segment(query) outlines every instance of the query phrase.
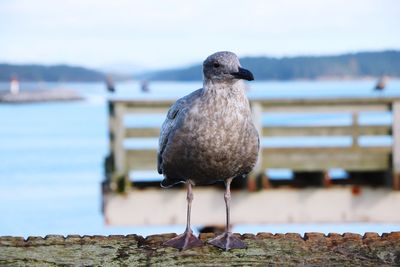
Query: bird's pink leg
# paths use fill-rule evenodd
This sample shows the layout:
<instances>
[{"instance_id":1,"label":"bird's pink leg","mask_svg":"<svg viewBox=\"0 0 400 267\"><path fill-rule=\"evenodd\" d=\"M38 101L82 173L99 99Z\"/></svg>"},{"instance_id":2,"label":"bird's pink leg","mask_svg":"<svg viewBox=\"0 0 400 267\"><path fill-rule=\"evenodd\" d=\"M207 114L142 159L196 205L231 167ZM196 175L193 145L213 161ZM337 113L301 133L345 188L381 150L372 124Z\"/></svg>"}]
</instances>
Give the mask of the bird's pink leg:
<instances>
[{"instance_id":1,"label":"bird's pink leg","mask_svg":"<svg viewBox=\"0 0 400 267\"><path fill-rule=\"evenodd\" d=\"M241 248L246 248L246 247L245 243L238 238L234 236L232 232L231 233L230 216L230 202L231 198L230 189L230 185L233 178L228 178L225 183L226 189L224 196L226 207L226 225L225 232L222 234L207 242L215 246L223 249L227 251L230 249Z\"/></svg>"},{"instance_id":2,"label":"bird's pink leg","mask_svg":"<svg viewBox=\"0 0 400 267\"><path fill-rule=\"evenodd\" d=\"M176 248L180 250L185 250L190 248L195 247L203 246L203 242L195 236L194 236L190 225L191 209L191 205L193 198L192 185L190 181L187 181L187 222L185 232L165 242L164 245Z\"/></svg>"}]
</instances>

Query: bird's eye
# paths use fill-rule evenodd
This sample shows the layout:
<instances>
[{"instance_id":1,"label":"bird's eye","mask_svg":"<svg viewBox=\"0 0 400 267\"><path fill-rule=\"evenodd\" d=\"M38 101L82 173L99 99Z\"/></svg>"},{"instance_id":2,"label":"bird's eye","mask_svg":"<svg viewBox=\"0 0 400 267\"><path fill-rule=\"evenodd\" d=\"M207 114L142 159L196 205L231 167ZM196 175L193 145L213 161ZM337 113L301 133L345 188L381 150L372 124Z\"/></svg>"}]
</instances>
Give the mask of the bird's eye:
<instances>
[{"instance_id":1,"label":"bird's eye","mask_svg":"<svg viewBox=\"0 0 400 267\"><path fill-rule=\"evenodd\" d=\"M220 66L220 64L218 63L213 63L213 65L215 68L219 68Z\"/></svg>"}]
</instances>

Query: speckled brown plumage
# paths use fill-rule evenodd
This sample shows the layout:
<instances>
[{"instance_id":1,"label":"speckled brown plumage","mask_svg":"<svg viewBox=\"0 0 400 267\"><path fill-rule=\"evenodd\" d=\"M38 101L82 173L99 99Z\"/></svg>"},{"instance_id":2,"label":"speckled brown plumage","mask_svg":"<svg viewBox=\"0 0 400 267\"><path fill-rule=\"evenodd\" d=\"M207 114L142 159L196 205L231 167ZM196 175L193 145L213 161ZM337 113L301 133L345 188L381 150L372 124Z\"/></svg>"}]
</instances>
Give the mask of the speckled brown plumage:
<instances>
[{"instance_id":1,"label":"speckled brown plumage","mask_svg":"<svg viewBox=\"0 0 400 267\"><path fill-rule=\"evenodd\" d=\"M243 80L231 75L239 71L240 64L235 54L228 52L219 52L207 58L203 66L204 77L203 88L195 91L177 101L170 109L161 130L158 154L158 171L164 175L163 186L169 186L189 179L194 184L208 184L234 177L239 177L250 172L256 163L259 147L259 139L257 131L253 124L248 100L245 94L245 85Z\"/></svg>"}]
</instances>

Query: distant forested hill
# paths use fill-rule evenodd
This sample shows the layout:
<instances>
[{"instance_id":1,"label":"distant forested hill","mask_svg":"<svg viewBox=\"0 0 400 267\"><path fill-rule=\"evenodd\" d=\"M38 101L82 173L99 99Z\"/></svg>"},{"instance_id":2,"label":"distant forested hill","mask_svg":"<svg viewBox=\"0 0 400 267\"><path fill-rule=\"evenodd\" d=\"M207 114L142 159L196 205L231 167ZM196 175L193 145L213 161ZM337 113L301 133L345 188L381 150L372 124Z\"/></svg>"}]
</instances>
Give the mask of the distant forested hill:
<instances>
[{"instance_id":1,"label":"distant forested hill","mask_svg":"<svg viewBox=\"0 0 400 267\"><path fill-rule=\"evenodd\" d=\"M81 67L72 66L64 65L46 66L40 65L20 65L4 64L0 64L0 81L9 81L11 77L17 77L21 81L48 81L57 82L55 81L72 82L78 81L82 82L103 81L104 79L104 74L100 72L93 70Z\"/></svg>"},{"instance_id":2,"label":"distant forested hill","mask_svg":"<svg viewBox=\"0 0 400 267\"><path fill-rule=\"evenodd\" d=\"M382 52L366 52L333 56L309 56L277 58L267 57L247 57L241 58L242 65L251 70L257 80L281 80L304 79L319 79L330 78L340 79L374 77L378 77L385 75L400 78L400 51L384 51ZM50 81L81 82L104 81L106 75L101 72L81 67L64 65L47 66L41 65L22 65L0 64L0 81L9 81L11 77L15 76L22 81ZM138 78L152 80L160 80L191 81L202 79L202 65L198 64L193 66L188 67L150 72L140 75L134 75ZM114 73L115 79L129 79L130 77L125 75L120 77Z\"/></svg>"},{"instance_id":3,"label":"distant forested hill","mask_svg":"<svg viewBox=\"0 0 400 267\"><path fill-rule=\"evenodd\" d=\"M400 51L385 51L381 52L365 52L332 56L312 56L290 57L279 58L265 57L247 57L241 58L241 64L252 71L257 80L280 80L303 79L348 78L378 77L384 75L396 77L400 77ZM199 64L190 67L159 71L145 74L145 78L152 80L181 80L185 81L198 80L202 80L202 66Z\"/></svg>"}]
</instances>

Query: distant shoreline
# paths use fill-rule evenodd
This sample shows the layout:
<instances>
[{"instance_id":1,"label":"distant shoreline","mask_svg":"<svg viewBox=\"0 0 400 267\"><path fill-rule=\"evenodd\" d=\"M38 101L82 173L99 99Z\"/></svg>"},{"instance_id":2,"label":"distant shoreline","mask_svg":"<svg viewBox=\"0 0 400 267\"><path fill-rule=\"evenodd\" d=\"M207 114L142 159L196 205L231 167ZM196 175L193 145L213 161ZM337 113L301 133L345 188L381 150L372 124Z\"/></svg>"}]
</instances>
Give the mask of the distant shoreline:
<instances>
[{"instance_id":1,"label":"distant shoreline","mask_svg":"<svg viewBox=\"0 0 400 267\"><path fill-rule=\"evenodd\" d=\"M57 89L52 89L44 90L46 89L38 90L26 90L22 91L17 94L13 94L8 92L0 92L0 104L4 103L7 104L33 103L42 102L47 102L70 101L76 101L85 99L78 93L74 90L62 88Z\"/></svg>"},{"instance_id":2,"label":"distant shoreline","mask_svg":"<svg viewBox=\"0 0 400 267\"><path fill-rule=\"evenodd\" d=\"M319 77L311 79L311 78L282 79L259 79L258 80L256 76L255 82L259 81L268 82L278 82L299 81L359 81L363 80L368 81L375 81L381 77L379 76L367 76L357 77L347 76L343 77L337 76L322 76L324 77ZM103 80L89 81L82 80L82 81L77 80L71 81L63 81L65 80L60 81L48 80L49 81L43 80L22 80L21 83L39 83L37 84L44 83L66 83L64 84L73 83L88 83L86 84L95 83L103 83ZM201 79L195 80L168 80L158 79L156 80L148 80L151 82L201 82ZM133 79L128 79L118 80L115 82L139 82L143 80L139 79L135 79L131 78ZM400 76L387 76L389 81L394 80L400 80ZM7 84L9 83L9 80L0 80L0 83ZM9 90L7 89L0 88L0 91L5 90Z\"/></svg>"},{"instance_id":3,"label":"distant shoreline","mask_svg":"<svg viewBox=\"0 0 400 267\"><path fill-rule=\"evenodd\" d=\"M306 56L275 58L273 57L245 57L240 59L241 64L252 71L256 80L261 81L334 80L362 80L377 79L383 76L386 76L392 79L400 79L400 51L392 50L377 52L368 52L350 53L333 56ZM109 73L108 72L85 68L79 66L61 65L48 66L44 65L26 65L4 64L0 64L0 82L9 82L12 78L17 79L21 82L86 82L90 83L95 82L105 82L107 78L111 77L114 82L138 80L157 81L202 81L202 63L198 64L179 68L150 71L140 74L133 71L129 74Z\"/></svg>"},{"instance_id":4,"label":"distant shoreline","mask_svg":"<svg viewBox=\"0 0 400 267\"><path fill-rule=\"evenodd\" d=\"M245 57L240 59L241 64L253 72L255 80L277 80L281 81L296 80L311 80L340 79L344 80L355 79L364 79L369 78L376 79L382 76L396 77L400 77L400 51L388 50L389 51L351 53L334 56L306 56L277 58L269 57ZM164 81L168 80L191 81L202 79L202 64L198 64L187 67L155 71L144 74L138 77L142 79Z\"/></svg>"}]
</instances>

